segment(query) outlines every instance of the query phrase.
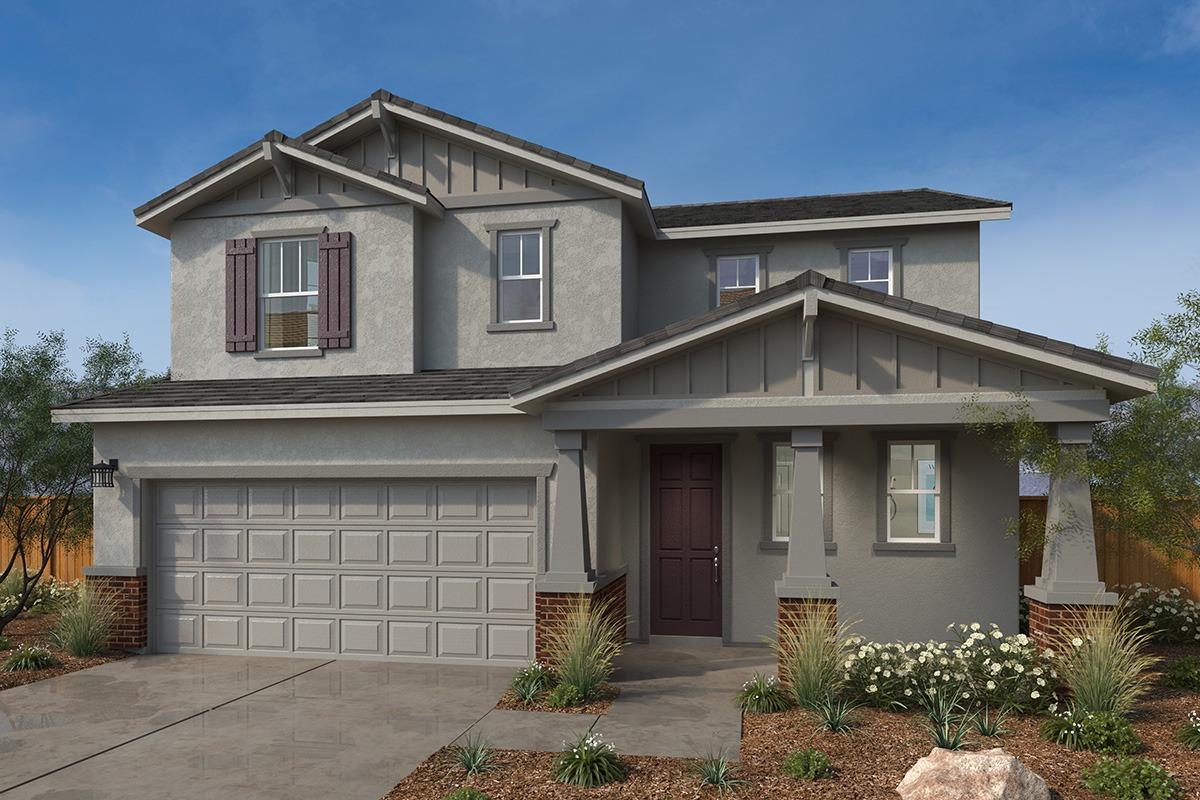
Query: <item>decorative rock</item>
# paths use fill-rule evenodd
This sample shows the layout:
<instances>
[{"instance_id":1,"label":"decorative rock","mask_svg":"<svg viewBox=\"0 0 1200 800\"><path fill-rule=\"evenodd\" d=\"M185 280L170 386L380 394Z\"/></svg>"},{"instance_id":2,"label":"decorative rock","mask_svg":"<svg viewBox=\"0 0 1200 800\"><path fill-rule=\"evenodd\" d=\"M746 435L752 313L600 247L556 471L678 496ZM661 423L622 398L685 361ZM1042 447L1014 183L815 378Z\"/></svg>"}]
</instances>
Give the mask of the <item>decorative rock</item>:
<instances>
[{"instance_id":1,"label":"decorative rock","mask_svg":"<svg viewBox=\"0 0 1200 800\"><path fill-rule=\"evenodd\" d=\"M1017 759L1000 748L980 752L956 751L934 748L929 755L921 759L911 768L897 787L897 792L903 800L1049 800L1051 795L1046 782Z\"/></svg>"}]
</instances>

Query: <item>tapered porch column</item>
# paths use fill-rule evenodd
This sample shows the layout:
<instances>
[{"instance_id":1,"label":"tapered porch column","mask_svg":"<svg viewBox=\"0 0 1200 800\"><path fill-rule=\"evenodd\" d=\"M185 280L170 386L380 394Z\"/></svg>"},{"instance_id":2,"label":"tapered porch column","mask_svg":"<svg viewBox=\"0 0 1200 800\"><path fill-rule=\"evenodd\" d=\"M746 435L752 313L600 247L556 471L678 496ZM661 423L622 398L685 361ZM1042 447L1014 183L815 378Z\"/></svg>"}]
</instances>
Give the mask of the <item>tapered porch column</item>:
<instances>
[{"instance_id":1,"label":"tapered porch column","mask_svg":"<svg viewBox=\"0 0 1200 800\"><path fill-rule=\"evenodd\" d=\"M823 433L821 428L794 428L791 433L791 444L793 449L792 498L786 568L782 579L776 582L776 593L778 598L792 598L837 600L838 588L829 575L826 562L824 531L824 518L821 495L821 456Z\"/></svg>"},{"instance_id":2,"label":"tapered porch column","mask_svg":"<svg viewBox=\"0 0 1200 800\"><path fill-rule=\"evenodd\" d=\"M1030 606L1030 636L1048 642L1057 639L1057 630L1065 623L1083 613L1088 606L1111 606L1117 602L1117 595L1109 590L1099 578L1090 487L1087 476L1068 475L1050 477L1041 575L1023 589ZM1059 423L1056 436L1064 447L1082 450L1091 442L1093 423Z\"/></svg>"}]
</instances>

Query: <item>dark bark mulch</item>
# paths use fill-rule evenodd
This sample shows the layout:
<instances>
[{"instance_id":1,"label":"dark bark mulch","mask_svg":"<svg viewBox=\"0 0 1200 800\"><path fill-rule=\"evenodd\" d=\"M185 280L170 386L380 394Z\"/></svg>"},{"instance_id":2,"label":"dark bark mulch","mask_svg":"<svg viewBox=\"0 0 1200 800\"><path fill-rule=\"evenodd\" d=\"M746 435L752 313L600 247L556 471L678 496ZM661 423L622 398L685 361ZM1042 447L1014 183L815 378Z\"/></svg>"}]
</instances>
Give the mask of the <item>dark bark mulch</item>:
<instances>
[{"instance_id":1,"label":"dark bark mulch","mask_svg":"<svg viewBox=\"0 0 1200 800\"><path fill-rule=\"evenodd\" d=\"M604 684L597 699L584 705L562 708L551 706L546 699L549 693L543 693L535 702L526 704L520 701L512 690L506 690L497 703L495 707L502 710L536 711L575 714L596 715L608 714L613 702L620 693L619 687L609 684Z\"/></svg>"},{"instance_id":2,"label":"dark bark mulch","mask_svg":"<svg viewBox=\"0 0 1200 800\"><path fill-rule=\"evenodd\" d=\"M128 654L121 651L110 651L104 655L82 658L73 656L55 646L51 634L57 621L57 614L53 612L33 614L24 614L7 625L3 633L11 645L11 649L0 649L0 662L22 644L48 648L59 662L57 666L35 671L7 672L0 671L0 690L31 683L125 658Z\"/></svg>"}]
</instances>

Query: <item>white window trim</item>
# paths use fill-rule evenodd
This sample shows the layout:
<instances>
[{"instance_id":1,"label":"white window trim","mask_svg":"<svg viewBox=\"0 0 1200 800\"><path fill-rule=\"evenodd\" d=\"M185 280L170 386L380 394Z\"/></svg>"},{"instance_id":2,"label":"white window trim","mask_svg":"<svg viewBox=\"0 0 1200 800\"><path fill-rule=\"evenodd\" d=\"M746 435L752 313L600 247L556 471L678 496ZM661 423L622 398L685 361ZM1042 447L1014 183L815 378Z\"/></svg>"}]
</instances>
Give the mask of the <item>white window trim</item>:
<instances>
[{"instance_id":1,"label":"white window trim","mask_svg":"<svg viewBox=\"0 0 1200 800\"><path fill-rule=\"evenodd\" d=\"M537 318L521 319L506 319L504 312L504 292L498 289L498 322L503 325L545 322L544 315L545 270L544 257L545 245L543 239L543 232L541 228L502 230L498 233L497 248L498 280L502 283L506 281L531 280L538 280L538 314ZM524 236L531 234L538 235L538 273L534 275L504 275L503 241L505 237L514 236L518 238L518 273L523 269L524 255Z\"/></svg>"},{"instance_id":2,"label":"white window trim","mask_svg":"<svg viewBox=\"0 0 1200 800\"><path fill-rule=\"evenodd\" d=\"M300 235L298 236L275 237L257 240L258 252L255 257L261 263L259 269L259 295L257 304L258 328L261 338L262 345L259 349L259 353L303 353L319 351L319 346L309 345L293 347L266 347L265 308L267 299L319 296L319 290L290 292L268 292L269 282L264 279L265 262L263 255L266 246L292 242L317 241L318 237L310 235ZM280 265L280 286L284 286L282 273L283 263L281 258Z\"/></svg>"},{"instance_id":3,"label":"white window trim","mask_svg":"<svg viewBox=\"0 0 1200 800\"><path fill-rule=\"evenodd\" d=\"M723 254L715 257L715 302L719 307L722 289L720 282L720 270L722 261L734 261L753 258L755 266L755 281L753 287L740 285L727 287L723 289L734 291L753 288L755 293L761 292L762 274L762 261L760 253L746 253L742 254Z\"/></svg>"},{"instance_id":4,"label":"white window trim","mask_svg":"<svg viewBox=\"0 0 1200 800\"><path fill-rule=\"evenodd\" d=\"M878 282L873 280L869 281L855 281L850 279L850 261L854 254L862 253L885 252L888 260L887 295L895 295L895 268L894 247L887 247L867 247L851 248L847 250L847 276L848 282L854 285L864 285Z\"/></svg>"},{"instance_id":5,"label":"white window trim","mask_svg":"<svg viewBox=\"0 0 1200 800\"><path fill-rule=\"evenodd\" d=\"M941 542L941 512L943 480L942 449L941 441L936 440L915 440L894 439L886 441L885 454L887 461L885 465L885 495L883 499L885 505L886 541L893 543L928 543L933 544ZM933 489L893 489L890 485L890 466L891 450L892 445L932 445L934 449L934 471L935 485ZM935 498L934 505L934 529L931 536L919 537L894 537L891 530L893 495L931 495ZM912 485L917 486L916 463L915 457L912 462L913 466Z\"/></svg>"},{"instance_id":6,"label":"white window trim","mask_svg":"<svg viewBox=\"0 0 1200 800\"><path fill-rule=\"evenodd\" d=\"M785 543L790 540L790 519L788 535L783 537L778 534L780 521L776 516L777 511L776 498L775 470L780 466L779 453L780 449L785 447L791 452L793 468L795 455L794 449L789 442L777 442L771 444L772 459L771 490L771 541ZM825 471L824 466L825 448L821 447L818 462L822 518L824 521L825 487ZM788 495L791 496L792 492L789 486Z\"/></svg>"}]
</instances>

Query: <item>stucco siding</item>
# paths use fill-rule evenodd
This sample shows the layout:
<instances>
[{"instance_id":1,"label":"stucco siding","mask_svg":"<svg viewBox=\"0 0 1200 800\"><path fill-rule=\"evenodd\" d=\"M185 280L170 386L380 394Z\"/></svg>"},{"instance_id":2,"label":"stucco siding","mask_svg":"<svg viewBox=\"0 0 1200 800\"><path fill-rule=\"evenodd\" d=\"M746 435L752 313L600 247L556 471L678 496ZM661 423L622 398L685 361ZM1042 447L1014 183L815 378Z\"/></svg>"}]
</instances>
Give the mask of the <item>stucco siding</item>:
<instances>
[{"instance_id":1,"label":"stucco siding","mask_svg":"<svg viewBox=\"0 0 1200 800\"><path fill-rule=\"evenodd\" d=\"M171 367L173 380L185 380L359 374L411 373L416 363L414 310L415 264L414 208L407 204L272 215L253 215L176 221L171 232ZM226 353L225 349L225 241L269 232L276 237L292 230L307 233L324 228L353 233L352 348L328 351L320 358L260 359L253 353Z\"/></svg>"},{"instance_id":2,"label":"stucco siding","mask_svg":"<svg viewBox=\"0 0 1200 800\"><path fill-rule=\"evenodd\" d=\"M976 317L979 312L979 223L963 223L909 228L888 228L709 239L639 242L639 333L645 333L712 309L715 295L710 280L710 262L706 250L716 251L743 248L748 254L769 247L767 258L768 286L775 286L810 268L835 279L842 279L840 246L886 240L908 239L902 247L903 297Z\"/></svg>"},{"instance_id":3,"label":"stucco siding","mask_svg":"<svg viewBox=\"0 0 1200 800\"><path fill-rule=\"evenodd\" d=\"M430 369L561 364L622 341L621 275L622 271L621 209L619 200L606 199L448 211L442 220L428 220L424 225L423 315L424 367ZM554 330L488 332L492 320L493 282L488 224L536 222L558 220L550 235L550 306Z\"/></svg>"}]
</instances>

